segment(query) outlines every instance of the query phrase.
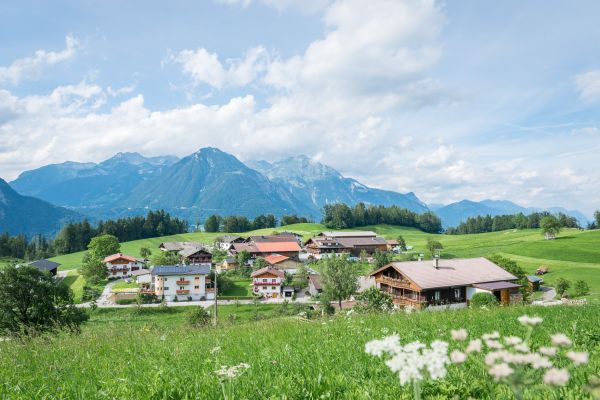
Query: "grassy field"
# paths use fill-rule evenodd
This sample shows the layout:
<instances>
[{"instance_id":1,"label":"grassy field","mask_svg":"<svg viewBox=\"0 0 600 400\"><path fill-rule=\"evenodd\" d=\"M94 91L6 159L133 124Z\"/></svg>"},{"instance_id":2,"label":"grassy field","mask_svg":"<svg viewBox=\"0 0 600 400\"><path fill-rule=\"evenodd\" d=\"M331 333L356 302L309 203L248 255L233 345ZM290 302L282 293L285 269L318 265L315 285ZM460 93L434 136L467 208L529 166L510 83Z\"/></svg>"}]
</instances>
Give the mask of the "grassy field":
<instances>
[{"instance_id":1,"label":"grassy field","mask_svg":"<svg viewBox=\"0 0 600 400\"><path fill-rule=\"evenodd\" d=\"M428 343L436 339L450 341L449 330L465 327L472 338L497 329L503 334L525 335L525 330L515 319L526 312L545 318L532 337L533 347L548 344L550 333L563 332L573 338L575 349L585 349L590 352L590 363L573 371L569 385L551 393L546 387L534 386L525 390L525 399L592 399L584 388L591 376L600 374L600 330L597 322L600 317L600 306L537 308L514 307L485 310L467 310L405 314L338 317L306 321L293 317L276 318L269 321L238 323L252 319L252 306L238 306L238 322L231 324L228 316L237 311L235 306L219 307L223 323L219 328L192 329L185 325L186 308L162 313L154 309L137 315L133 310L96 310L80 335L57 334L21 341L16 340L0 342L0 364L11 368L0 368L0 399L223 399L223 389L215 372L220 367L246 363L250 366L243 375L223 385L229 399L411 399L411 387L400 387L398 379L381 360L366 354L364 350L366 342L397 332L403 343L418 340ZM448 375L444 380L424 383L423 399L512 399L507 386L494 384L480 363L468 361L460 366L450 366ZM260 307L258 312L275 315L279 306Z\"/></svg>"},{"instance_id":2,"label":"grassy field","mask_svg":"<svg viewBox=\"0 0 600 400\"><path fill-rule=\"evenodd\" d=\"M573 229L563 231L555 241L545 241L539 230L515 230L469 235L433 235L411 228L383 225L356 228L359 230L372 230L387 238L396 238L399 234L404 237L408 245L413 246L415 254L426 252L425 245L427 237L434 237L444 245L443 258L486 256L497 252L518 262L531 274L541 265L549 266L551 272L544 277L546 283L551 284L559 277L571 280L585 279L593 291L588 298L594 301L600 300L600 230L584 231ZM147 239L122 243L121 251L139 257L139 248L146 247L157 253L159 244L164 241L196 241L210 244L220 234L197 232L159 238ZM292 231L303 235L304 240L326 229L322 224L307 223L243 233L244 236L266 234L276 231ZM62 263L61 270L78 268L84 253L82 252L53 258L53 260Z\"/></svg>"}]
</instances>

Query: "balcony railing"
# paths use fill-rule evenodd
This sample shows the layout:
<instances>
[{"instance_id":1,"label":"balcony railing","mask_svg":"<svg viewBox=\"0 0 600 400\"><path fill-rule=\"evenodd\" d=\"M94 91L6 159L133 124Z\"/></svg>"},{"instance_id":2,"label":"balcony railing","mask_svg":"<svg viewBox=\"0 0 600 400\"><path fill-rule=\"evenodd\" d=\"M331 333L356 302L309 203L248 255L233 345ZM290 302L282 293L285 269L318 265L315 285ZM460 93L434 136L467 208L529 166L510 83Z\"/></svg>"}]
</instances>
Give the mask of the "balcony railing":
<instances>
[{"instance_id":1,"label":"balcony railing","mask_svg":"<svg viewBox=\"0 0 600 400\"><path fill-rule=\"evenodd\" d=\"M401 305L405 306L420 307L425 304L427 302L425 297L419 296L404 296L396 295L392 294L394 304Z\"/></svg>"},{"instance_id":2,"label":"balcony railing","mask_svg":"<svg viewBox=\"0 0 600 400\"><path fill-rule=\"evenodd\" d=\"M188 290L176 290L176 294L179 295L185 295L189 294L190 291Z\"/></svg>"},{"instance_id":3,"label":"balcony railing","mask_svg":"<svg viewBox=\"0 0 600 400\"><path fill-rule=\"evenodd\" d=\"M180 280L176 281L176 284L179 285L186 285L190 284L190 281L188 280Z\"/></svg>"},{"instance_id":4,"label":"balcony railing","mask_svg":"<svg viewBox=\"0 0 600 400\"><path fill-rule=\"evenodd\" d=\"M155 294L155 289L140 289L139 292L141 294Z\"/></svg>"},{"instance_id":5,"label":"balcony railing","mask_svg":"<svg viewBox=\"0 0 600 400\"><path fill-rule=\"evenodd\" d=\"M276 285L274 286L281 285L281 283L279 282L254 282L253 285L256 286L271 286Z\"/></svg>"},{"instance_id":6,"label":"balcony railing","mask_svg":"<svg viewBox=\"0 0 600 400\"><path fill-rule=\"evenodd\" d=\"M383 283L393 287L410 288L410 282L406 280L392 278L384 275L380 276L376 278L376 283Z\"/></svg>"},{"instance_id":7,"label":"balcony railing","mask_svg":"<svg viewBox=\"0 0 600 400\"><path fill-rule=\"evenodd\" d=\"M206 288L205 291L207 293L214 293L215 289L213 288Z\"/></svg>"}]
</instances>

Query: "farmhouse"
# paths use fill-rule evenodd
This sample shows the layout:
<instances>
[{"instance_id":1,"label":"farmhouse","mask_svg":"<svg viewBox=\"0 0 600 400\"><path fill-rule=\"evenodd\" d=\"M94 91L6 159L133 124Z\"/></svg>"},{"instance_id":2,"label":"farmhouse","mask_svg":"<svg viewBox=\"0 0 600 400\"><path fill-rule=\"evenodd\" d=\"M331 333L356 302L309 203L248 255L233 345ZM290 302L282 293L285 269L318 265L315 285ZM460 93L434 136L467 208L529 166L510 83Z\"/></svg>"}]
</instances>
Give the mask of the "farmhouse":
<instances>
[{"instance_id":1,"label":"farmhouse","mask_svg":"<svg viewBox=\"0 0 600 400\"><path fill-rule=\"evenodd\" d=\"M162 242L159 247L162 251L171 252L175 252L182 257L183 264L191 265L202 265L206 264L208 265L212 264L212 254L202 243L188 242Z\"/></svg>"},{"instance_id":2,"label":"farmhouse","mask_svg":"<svg viewBox=\"0 0 600 400\"><path fill-rule=\"evenodd\" d=\"M227 251L228 250L232 247L233 243L240 243L244 241L245 239L239 236L226 235L217 239L217 242L220 249L223 250Z\"/></svg>"},{"instance_id":3,"label":"farmhouse","mask_svg":"<svg viewBox=\"0 0 600 400\"><path fill-rule=\"evenodd\" d=\"M273 254L268 256L264 258L266 263L280 270L289 270L296 269L299 263L286 256L277 254Z\"/></svg>"},{"instance_id":4,"label":"farmhouse","mask_svg":"<svg viewBox=\"0 0 600 400\"><path fill-rule=\"evenodd\" d=\"M131 276L135 279L136 283L137 283L144 286L144 285L148 286L151 284L152 280L151 271L147 269L140 269L138 270L132 271Z\"/></svg>"},{"instance_id":5,"label":"farmhouse","mask_svg":"<svg viewBox=\"0 0 600 400\"><path fill-rule=\"evenodd\" d=\"M420 308L436 306L465 307L475 293L486 292L494 294L502 304L509 304L520 299L519 285L515 283L516 277L485 258L459 259L436 259L427 261L393 262L371 273L375 279L377 287L393 296L394 304L401 307Z\"/></svg>"},{"instance_id":6,"label":"farmhouse","mask_svg":"<svg viewBox=\"0 0 600 400\"><path fill-rule=\"evenodd\" d=\"M215 292L214 285L209 276L210 270L210 266L206 265L178 265L174 266L155 266L151 273L155 283L151 289L156 296L160 297L164 296L167 301L180 300L199 300L214 299Z\"/></svg>"},{"instance_id":7,"label":"farmhouse","mask_svg":"<svg viewBox=\"0 0 600 400\"><path fill-rule=\"evenodd\" d=\"M345 253L355 256L359 256L363 251L371 256L376 250L383 251L387 251L388 247L387 241L383 237L378 237L376 233L369 231L351 231L347 232L323 232L308 240L305 245L307 251L310 256L316 259L320 259L324 256L337 255Z\"/></svg>"},{"instance_id":8,"label":"farmhouse","mask_svg":"<svg viewBox=\"0 0 600 400\"><path fill-rule=\"evenodd\" d=\"M282 291L282 283L284 280L285 276L284 272L269 266L260 269L252 273L251 276L253 280L253 293L257 295L262 295L266 297L279 298Z\"/></svg>"},{"instance_id":9,"label":"farmhouse","mask_svg":"<svg viewBox=\"0 0 600 400\"><path fill-rule=\"evenodd\" d=\"M106 257L103 261L105 264L109 274L109 278L122 277L127 277L131 276L132 272L144 268L145 264L145 260L136 258L122 253L118 253Z\"/></svg>"},{"instance_id":10,"label":"farmhouse","mask_svg":"<svg viewBox=\"0 0 600 400\"><path fill-rule=\"evenodd\" d=\"M43 271L49 271L52 276L56 276L58 267L62 264L60 264L46 259L40 259L42 260L37 260L30 263L28 265L33 266Z\"/></svg>"},{"instance_id":11,"label":"farmhouse","mask_svg":"<svg viewBox=\"0 0 600 400\"><path fill-rule=\"evenodd\" d=\"M300 246L294 237L283 235L278 236L251 236L242 243L233 243L230 253L237 254L243 251L247 251L252 257L266 257L270 255L279 255L288 257L293 260L298 260L299 258Z\"/></svg>"},{"instance_id":12,"label":"farmhouse","mask_svg":"<svg viewBox=\"0 0 600 400\"><path fill-rule=\"evenodd\" d=\"M224 271L233 270L239 267L239 264L236 258L232 257L228 257L223 260L222 263L217 265L217 271L220 272Z\"/></svg>"}]
</instances>

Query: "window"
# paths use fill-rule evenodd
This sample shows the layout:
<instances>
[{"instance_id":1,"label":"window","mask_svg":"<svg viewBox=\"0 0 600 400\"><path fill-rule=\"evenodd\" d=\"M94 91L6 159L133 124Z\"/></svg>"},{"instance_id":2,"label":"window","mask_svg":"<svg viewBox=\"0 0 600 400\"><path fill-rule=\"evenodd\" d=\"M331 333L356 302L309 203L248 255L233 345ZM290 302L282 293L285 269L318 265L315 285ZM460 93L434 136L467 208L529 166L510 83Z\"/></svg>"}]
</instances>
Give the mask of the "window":
<instances>
[{"instance_id":1,"label":"window","mask_svg":"<svg viewBox=\"0 0 600 400\"><path fill-rule=\"evenodd\" d=\"M164 291L168 291L169 289L169 287L164 287L163 289Z\"/></svg>"},{"instance_id":2,"label":"window","mask_svg":"<svg viewBox=\"0 0 600 400\"><path fill-rule=\"evenodd\" d=\"M434 294L434 299L435 301L439 301L440 299L440 291L435 291Z\"/></svg>"},{"instance_id":3,"label":"window","mask_svg":"<svg viewBox=\"0 0 600 400\"><path fill-rule=\"evenodd\" d=\"M461 290L459 289L454 289L454 298L457 300L461 300Z\"/></svg>"},{"instance_id":4,"label":"window","mask_svg":"<svg viewBox=\"0 0 600 400\"><path fill-rule=\"evenodd\" d=\"M180 290L184 290L186 288L184 286L180 286Z\"/></svg>"},{"instance_id":5,"label":"window","mask_svg":"<svg viewBox=\"0 0 600 400\"><path fill-rule=\"evenodd\" d=\"M195 280L199 280L201 278L199 276L195 276Z\"/></svg>"},{"instance_id":6,"label":"window","mask_svg":"<svg viewBox=\"0 0 600 400\"><path fill-rule=\"evenodd\" d=\"M275 283L276 281L275 277L274 279L273 277L272 282Z\"/></svg>"},{"instance_id":7,"label":"window","mask_svg":"<svg viewBox=\"0 0 600 400\"><path fill-rule=\"evenodd\" d=\"M169 281L168 280L165 276L164 281L165 282Z\"/></svg>"},{"instance_id":8,"label":"window","mask_svg":"<svg viewBox=\"0 0 600 400\"><path fill-rule=\"evenodd\" d=\"M179 277L179 281L183 281L186 279L183 277Z\"/></svg>"},{"instance_id":9,"label":"window","mask_svg":"<svg viewBox=\"0 0 600 400\"><path fill-rule=\"evenodd\" d=\"M263 290L267 290L267 287L265 286L262 287Z\"/></svg>"},{"instance_id":10,"label":"window","mask_svg":"<svg viewBox=\"0 0 600 400\"><path fill-rule=\"evenodd\" d=\"M198 286L194 286L195 289L199 289L201 287L197 285Z\"/></svg>"},{"instance_id":11,"label":"window","mask_svg":"<svg viewBox=\"0 0 600 400\"><path fill-rule=\"evenodd\" d=\"M261 280L266 283L267 281L266 277L265 279Z\"/></svg>"}]
</instances>

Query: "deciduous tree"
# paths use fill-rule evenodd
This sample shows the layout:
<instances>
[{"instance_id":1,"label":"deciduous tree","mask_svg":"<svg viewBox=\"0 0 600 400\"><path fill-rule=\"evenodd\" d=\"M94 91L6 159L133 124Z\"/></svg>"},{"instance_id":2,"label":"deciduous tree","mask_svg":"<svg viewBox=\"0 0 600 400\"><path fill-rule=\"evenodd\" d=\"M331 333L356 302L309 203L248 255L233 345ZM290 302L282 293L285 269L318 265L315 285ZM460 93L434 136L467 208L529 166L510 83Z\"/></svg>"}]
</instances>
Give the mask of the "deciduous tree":
<instances>
[{"instance_id":1,"label":"deciduous tree","mask_svg":"<svg viewBox=\"0 0 600 400\"><path fill-rule=\"evenodd\" d=\"M360 273L357 263L349 262L347 255L339 257L331 257L320 261L322 264L322 279L325 292L330 299L338 301L341 310L342 305L342 301L348 298L356 292L358 288L358 277Z\"/></svg>"}]
</instances>

